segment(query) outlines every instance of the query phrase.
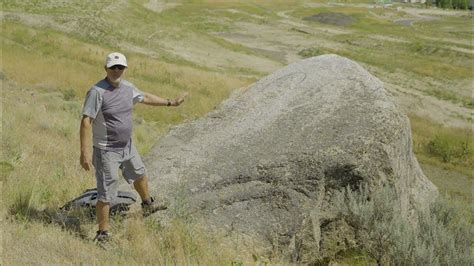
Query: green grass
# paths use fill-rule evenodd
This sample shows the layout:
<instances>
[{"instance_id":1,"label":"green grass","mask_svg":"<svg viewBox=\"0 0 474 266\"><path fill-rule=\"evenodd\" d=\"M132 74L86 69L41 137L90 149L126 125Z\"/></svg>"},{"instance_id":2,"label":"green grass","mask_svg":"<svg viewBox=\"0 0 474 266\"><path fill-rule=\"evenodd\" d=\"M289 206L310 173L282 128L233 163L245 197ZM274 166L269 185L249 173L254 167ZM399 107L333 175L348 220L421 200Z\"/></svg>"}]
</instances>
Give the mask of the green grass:
<instances>
[{"instance_id":1,"label":"green grass","mask_svg":"<svg viewBox=\"0 0 474 266\"><path fill-rule=\"evenodd\" d=\"M391 19L378 17L368 12L365 8L351 7L338 7L334 8L325 7L309 9L300 9L294 12L293 16L301 18L323 12L337 12L352 16L357 19L354 24L343 28L354 30L355 34L337 35L330 38L346 46L341 49L330 49L335 53L339 54L357 61L366 63L370 65L382 68L390 72L399 69L407 72L411 72L421 77L430 77L438 80L461 79L472 79L472 65L474 65L474 55L470 53L465 53L446 48L446 41L442 41L441 36L469 40L468 36L472 36L474 30L466 26L472 24L472 18L468 16L451 18L443 17L439 20L415 23L413 27L407 27L393 23ZM371 34L386 36L406 42L400 43L366 38ZM382 15L386 13L397 13L392 9L378 9L371 11ZM310 49L322 49L318 47L307 47L301 51L303 56L309 56L313 54L305 55L303 51ZM452 31L463 34L453 36ZM459 49L467 46L455 44ZM327 26L335 29L340 28L335 26ZM403 17L403 13L397 15ZM432 38L427 39L422 37Z\"/></svg>"},{"instance_id":2,"label":"green grass","mask_svg":"<svg viewBox=\"0 0 474 266\"><path fill-rule=\"evenodd\" d=\"M386 70L390 72L396 69L400 69L406 72L411 72L417 75L425 77L429 77L442 80L455 79L466 79L471 78L472 70L470 66L465 65L464 61L473 62L474 56L470 55L432 46L426 46L418 44L404 44L386 42L370 40L359 34L349 34L347 35L340 35L334 38L337 42L345 44L348 48L338 49L332 49L333 52L352 59L359 62L363 62ZM457 61L453 62L455 58ZM305 49L311 49L312 47ZM458 61L463 63L457 63Z\"/></svg>"},{"instance_id":3,"label":"green grass","mask_svg":"<svg viewBox=\"0 0 474 266\"><path fill-rule=\"evenodd\" d=\"M420 22L417 27L418 27L420 32L423 33L442 38L452 38L462 40L471 40L472 36L474 30L468 22L472 22L472 17L468 11L466 11L465 15L460 17L456 16L450 16L442 17L442 19L431 21L424 22Z\"/></svg>"}]
</instances>

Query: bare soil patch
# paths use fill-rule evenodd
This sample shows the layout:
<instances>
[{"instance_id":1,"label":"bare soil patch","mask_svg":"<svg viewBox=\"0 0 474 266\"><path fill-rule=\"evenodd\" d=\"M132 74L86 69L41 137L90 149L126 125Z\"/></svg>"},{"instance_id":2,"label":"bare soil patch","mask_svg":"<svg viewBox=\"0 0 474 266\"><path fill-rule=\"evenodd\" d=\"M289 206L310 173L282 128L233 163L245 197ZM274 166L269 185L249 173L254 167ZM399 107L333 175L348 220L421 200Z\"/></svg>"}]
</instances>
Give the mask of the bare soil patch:
<instances>
[{"instance_id":1,"label":"bare soil patch","mask_svg":"<svg viewBox=\"0 0 474 266\"><path fill-rule=\"evenodd\" d=\"M276 23L271 23L261 24L246 22L239 22L235 23L232 32L226 33L214 33L214 35L221 37L230 42L242 45L256 51L263 56L284 64L289 64L302 59L298 54L302 49L314 46L316 43L318 47L327 47L336 48L341 47L341 44L327 39L329 35L336 34L341 34L341 32L334 33L331 28L326 26L320 27L311 27L304 24L300 31L287 23L280 20ZM350 33L348 30L343 33Z\"/></svg>"},{"instance_id":2,"label":"bare soil patch","mask_svg":"<svg viewBox=\"0 0 474 266\"><path fill-rule=\"evenodd\" d=\"M437 19L438 18L428 17L420 17L418 18L400 19L394 21L394 23L405 26L414 26L412 25L416 22L425 21L429 21Z\"/></svg>"},{"instance_id":3,"label":"bare soil patch","mask_svg":"<svg viewBox=\"0 0 474 266\"><path fill-rule=\"evenodd\" d=\"M340 13L329 12L325 13L321 13L317 14L307 17L303 18L304 20L311 21L315 21L320 23L333 25L340 26L346 26L350 25L356 21L356 19L351 16L344 14Z\"/></svg>"}]
</instances>

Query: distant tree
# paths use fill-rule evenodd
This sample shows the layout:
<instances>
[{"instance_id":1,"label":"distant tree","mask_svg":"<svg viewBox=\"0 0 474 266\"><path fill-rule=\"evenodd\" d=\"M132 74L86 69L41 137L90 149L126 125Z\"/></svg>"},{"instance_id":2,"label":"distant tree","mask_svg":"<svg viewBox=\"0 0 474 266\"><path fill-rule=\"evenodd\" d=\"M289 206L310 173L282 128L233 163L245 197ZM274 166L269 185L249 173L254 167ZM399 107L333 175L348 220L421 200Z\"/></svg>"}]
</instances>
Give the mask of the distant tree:
<instances>
[{"instance_id":1,"label":"distant tree","mask_svg":"<svg viewBox=\"0 0 474 266\"><path fill-rule=\"evenodd\" d=\"M436 5L438 6L436 7L447 8L452 8L452 0L437 0Z\"/></svg>"},{"instance_id":2,"label":"distant tree","mask_svg":"<svg viewBox=\"0 0 474 266\"><path fill-rule=\"evenodd\" d=\"M457 0L457 5L453 8L458 9L468 9L469 7L469 0Z\"/></svg>"},{"instance_id":3,"label":"distant tree","mask_svg":"<svg viewBox=\"0 0 474 266\"><path fill-rule=\"evenodd\" d=\"M469 0L436 0L436 6L442 8L463 9L468 9L469 7Z\"/></svg>"}]
</instances>

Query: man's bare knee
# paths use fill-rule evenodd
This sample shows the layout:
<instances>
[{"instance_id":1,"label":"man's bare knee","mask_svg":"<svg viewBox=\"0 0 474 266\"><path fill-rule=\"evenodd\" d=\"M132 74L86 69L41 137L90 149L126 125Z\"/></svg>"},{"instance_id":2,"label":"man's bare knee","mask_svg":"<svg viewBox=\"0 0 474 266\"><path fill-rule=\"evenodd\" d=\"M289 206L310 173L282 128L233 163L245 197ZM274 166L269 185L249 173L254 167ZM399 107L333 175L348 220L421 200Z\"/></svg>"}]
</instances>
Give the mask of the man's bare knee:
<instances>
[{"instance_id":1,"label":"man's bare knee","mask_svg":"<svg viewBox=\"0 0 474 266\"><path fill-rule=\"evenodd\" d=\"M146 175L144 175L139 177L134 181L137 182L141 182L147 180L147 179Z\"/></svg>"},{"instance_id":2,"label":"man's bare knee","mask_svg":"<svg viewBox=\"0 0 474 266\"><path fill-rule=\"evenodd\" d=\"M96 206L97 207L105 207L110 205L110 202L106 202L99 200L98 199Z\"/></svg>"}]
</instances>

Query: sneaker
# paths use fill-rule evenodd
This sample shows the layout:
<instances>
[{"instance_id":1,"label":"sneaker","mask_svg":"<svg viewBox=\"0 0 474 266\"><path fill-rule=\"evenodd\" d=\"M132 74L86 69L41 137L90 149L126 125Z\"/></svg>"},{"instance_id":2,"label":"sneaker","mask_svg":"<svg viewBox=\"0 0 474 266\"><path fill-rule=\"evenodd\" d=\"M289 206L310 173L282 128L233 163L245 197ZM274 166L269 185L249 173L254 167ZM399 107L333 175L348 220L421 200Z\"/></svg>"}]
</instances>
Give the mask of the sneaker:
<instances>
[{"instance_id":1,"label":"sneaker","mask_svg":"<svg viewBox=\"0 0 474 266\"><path fill-rule=\"evenodd\" d=\"M167 203L166 203L162 201L159 204L152 196L149 201L143 201L141 204L142 209L143 213L143 216L146 217L158 211L167 209L168 208Z\"/></svg>"},{"instance_id":2,"label":"sneaker","mask_svg":"<svg viewBox=\"0 0 474 266\"><path fill-rule=\"evenodd\" d=\"M107 243L111 238L111 234L107 231L102 230L98 230L94 239L92 240L98 244L100 244Z\"/></svg>"}]
</instances>

